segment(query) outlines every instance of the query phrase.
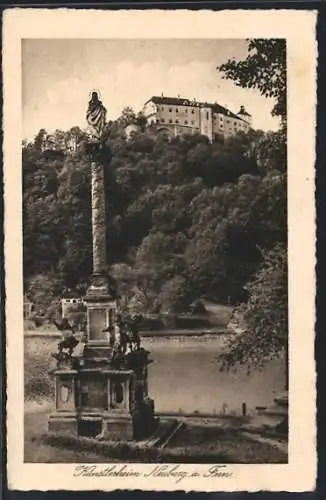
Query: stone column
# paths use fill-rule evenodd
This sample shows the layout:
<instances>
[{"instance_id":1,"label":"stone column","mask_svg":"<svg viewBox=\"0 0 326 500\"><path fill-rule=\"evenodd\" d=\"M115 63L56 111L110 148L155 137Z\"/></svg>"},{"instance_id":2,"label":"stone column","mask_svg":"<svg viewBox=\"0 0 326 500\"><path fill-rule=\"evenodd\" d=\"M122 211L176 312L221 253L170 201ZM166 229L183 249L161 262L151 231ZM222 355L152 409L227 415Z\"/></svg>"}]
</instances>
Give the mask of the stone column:
<instances>
[{"instance_id":1,"label":"stone column","mask_svg":"<svg viewBox=\"0 0 326 500\"><path fill-rule=\"evenodd\" d=\"M92 221L93 273L90 280L90 285L86 294L87 317L88 342L105 344L109 345L109 334L106 330L113 322L111 310L115 310L116 306L115 302L109 294L108 279L106 273L107 258L106 255L106 209L105 190L104 167L101 162L96 161L96 158L91 158L91 165Z\"/></svg>"},{"instance_id":2,"label":"stone column","mask_svg":"<svg viewBox=\"0 0 326 500\"><path fill-rule=\"evenodd\" d=\"M113 326L114 314L111 312L116 310L116 305L115 300L110 296L109 285L106 269L107 262L106 247L106 210L104 165L97 158L96 147L91 160L91 188L92 198L91 202L92 214L92 239L93 261L93 272L90 278L90 284L86 294L87 318L87 331L88 343L105 345L110 346L110 330Z\"/></svg>"},{"instance_id":3,"label":"stone column","mask_svg":"<svg viewBox=\"0 0 326 500\"><path fill-rule=\"evenodd\" d=\"M106 265L106 215L105 211L106 207L105 196L104 174L103 165L93 160L91 164L92 200L92 229L93 251L93 275L100 275L104 273Z\"/></svg>"}]
</instances>

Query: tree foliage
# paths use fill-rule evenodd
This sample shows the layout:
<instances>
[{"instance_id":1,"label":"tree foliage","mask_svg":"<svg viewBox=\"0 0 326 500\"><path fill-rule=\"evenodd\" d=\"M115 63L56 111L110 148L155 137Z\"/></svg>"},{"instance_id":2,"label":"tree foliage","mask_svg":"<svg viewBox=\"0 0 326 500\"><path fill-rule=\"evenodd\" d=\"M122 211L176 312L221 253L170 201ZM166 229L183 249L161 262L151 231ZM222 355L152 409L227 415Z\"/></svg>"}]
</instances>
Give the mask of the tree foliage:
<instances>
[{"instance_id":1,"label":"tree foliage","mask_svg":"<svg viewBox=\"0 0 326 500\"><path fill-rule=\"evenodd\" d=\"M271 114L282 119L280 132L265 134L253 143L250 154L256 159L257 166L263 178L259 193L250 211L250 226L255 232L256 236L254 240L263 258L259 271L250 278L246 286L248 301L237 311L245 322L245 329L229 343L228 348L221 358L223 362L222 367L229 367L237 363L260 365L270 358L287 350L288 334L287 309L287 231L286 218L287 214L286 203L287 172L286 151L286 120L287 116L286 99L286 39L253 39L248 41L248 54L246 59L242 61L230 60L218 67L226 79L232 80L235 84L244 88L256 88L263 96L273 99L275 103Z\"/></svg>"},{"instance_id":2,"label":"tree foliage","mask_svg":"<svg viewBox=\"0 0 326 500\"><path fill-rule=\"evenodd\" d=\"M236 336L229 339L227 351L221 355L222 367L229 368L237 363L261 367L266 360L276 357L287 349L288 335L287 262L287 253L285 248L278 244L264 255L264 260L259 270L253 279L247 286L249 299L247 303L238 308L246 324L245 330Z\"/></svg>"},{"instance_id":3,"label":"tree foliage","mask_svg":"<svg viewBox=\"0 0 326 500\"><path fill-rule=\"evenodd\" d=\"M246 59L242 61L230 60L218 67L218 70L224 73L224 78L232 80L237 85L244 88L256 88L263 96L275 99L275 104L272 110L272 114L281 118L284 123L286 120L286 39L252 39L248 41L248 55Z\"/></svg>"},{"instance_id":4,"label":"tree foliage","mask_svg":"<svg viewBox=\"0 0 326 500\"><path fill-rule=\"evenodd\" d=\"M107 206L107 232L108 266L115 281L121 305L127 310L131 308L148 312L186 312L193 301L202 297L210 297L223 303L235 305L248 302L246 317L251 333L266 326L262 319L277 305L275 297L269 295L267 283L275 279L269 257L275 248L286 248L286 156L278 133L251 132L247 134L240 133L224 142L210 144L205 136L186 135L170 139L158 133L155 126L145 128L126 140L124 130L126 123L140 118L128 107L117 121L108 124L105 134L104 156ZM24 257L24 278L25 290L29 296L43 304L42 283L46 282L46 297L54 300L68 289L79 295L85 288L92 269L91 200L90 168L84 132L75 127L66 132L58 129L52 137L43 128L32 143L24 142L22 147L23 179ZM238 350L230 352L228 361L239 358ZM259 352L263 353L268 344L263 338ZM251 359L242 348L243 360ZM273 350L282 344L275 339ZM260 287L258 295L254 286Z\"/></svg>"}]
</instances>

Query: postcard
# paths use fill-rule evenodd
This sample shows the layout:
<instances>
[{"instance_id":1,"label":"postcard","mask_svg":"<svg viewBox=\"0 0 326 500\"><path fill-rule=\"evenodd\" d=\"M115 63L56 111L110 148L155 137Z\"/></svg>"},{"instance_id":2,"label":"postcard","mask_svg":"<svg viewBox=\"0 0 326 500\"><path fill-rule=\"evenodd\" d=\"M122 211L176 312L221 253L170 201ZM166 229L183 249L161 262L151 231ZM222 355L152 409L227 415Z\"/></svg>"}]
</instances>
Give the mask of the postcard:
<instances>
[{"instance_id":1,"label":"postcard","mask_svg":"<svg viewBox=\"0 0 326 500\"><path fill-rule=\"evenodd\" d=\"M316 12L300 10L144 11L12 8L3 13L4 206L7 372L8 488L18 490L103 490L127 489L169 491L312 491L316 480L316 380L314 354L315 295L315 205L314 201L316 101Z\"/></svg>"}]
</instances>

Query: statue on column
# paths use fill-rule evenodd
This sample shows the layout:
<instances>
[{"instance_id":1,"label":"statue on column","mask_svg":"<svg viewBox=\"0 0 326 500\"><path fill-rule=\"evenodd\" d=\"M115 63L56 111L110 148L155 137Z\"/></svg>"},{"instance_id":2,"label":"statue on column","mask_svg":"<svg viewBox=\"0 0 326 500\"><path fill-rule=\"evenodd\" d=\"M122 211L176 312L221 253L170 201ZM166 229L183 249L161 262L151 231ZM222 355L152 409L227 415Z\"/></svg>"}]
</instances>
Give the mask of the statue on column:
<instances>
[{"instance_id":1,"label":"statue on column","mask_svg":"<svg viewBox=\"0 0 326 500\"><path fill-rule=\"evenodd\" d=\"M112 182L112 173L108 167L111 161L111 150L105 140L106 134L105 134L107 123L106 121L107 111L101 100L99 98L97 92L93 91L91 94L91 99L89 100L86 114L88 139L86 147L86 151L91 161L96 161L102 164L104 168L104 178L105 192L109 192L108 191ZM106 203L108 203L108 197L106 197Z\"/></svg>"},{"instance_id":2,"label":"statue on column","mask_svg":"<svg viewBox=\"0 0 326 500\"><path fill-rule=\"evenodd\" d=\"M91 99L89 102L86 117L88 125L88 131L91 138L96 141L100 140L104 131L106 123L106 115L107 111L103 104L99 98L97 92L93 91Z\"/></svg>"}]
</instances>

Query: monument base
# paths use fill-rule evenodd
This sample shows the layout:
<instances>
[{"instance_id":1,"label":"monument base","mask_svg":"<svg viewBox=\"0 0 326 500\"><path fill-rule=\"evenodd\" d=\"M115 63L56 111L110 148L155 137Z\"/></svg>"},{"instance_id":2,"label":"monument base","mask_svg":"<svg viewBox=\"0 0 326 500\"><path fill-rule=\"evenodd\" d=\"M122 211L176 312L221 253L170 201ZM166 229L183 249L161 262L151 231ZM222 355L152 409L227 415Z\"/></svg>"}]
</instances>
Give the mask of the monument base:
<instances>
[{"instance_id":1,"label":"monument base","mask_svg":"<svg viewBox=\"0 0 326 500\"><path fill-rule=\"evenodd\" d=\"M57 413L50 415L48 422L48 428L49 432L60 434L65 434L77 437L78 435L78 420L76 414L65 414L61 413Z\"/></svg>"},{"instance_id":2,"label":"monument base","mask_svg":"<svg viewBox=\"0 0 326 500\"><path fill-rule=\"evenodd\" d=\"M143 439L150 437L156 430L158 423L158 419L153 418L148 426L148 420L138 421L141 427L141 431L135 425L135 421L132 415L125 414L115 415L91 415L86 416L66 415L61 414L51 414L48 421L48 431L58 435L65 435L75 437L82 437L93 438L105 441L129 441Z\"/></svg>"},{"instance_id":3,"label":"monument base","mask_svg":"<svg viewBox=\"0 0 326 500\"><path fill-rule=\"evenodd\" d=\"M94 348L87 343L82 357L78 360L71 360L74 365L74 370L66 363L54 372L56 379L56 412L49 417L48 428L50 432L95 438L104 440L125 441L147 437L155 430L154 403L152 399L148 397L147 386L147 378L148 352L141 348L123 356L116 360L109 348L105 352L107 356L103 357L103 348Z\"/></svg>"},{"instance_id":4,"label":"monument base","mask_svg":"<svg viewBox=\"0 0 326 500\"><path fill-rule=\"evenodd\" d=\"M100 436L97 437L100 439L106 440L121 441L130 441L134 439L134 433L132 417L130 414L121 414L119 415L108 415L103 417L102 424L102 431Z\"/></svg>"}]
</instances>

